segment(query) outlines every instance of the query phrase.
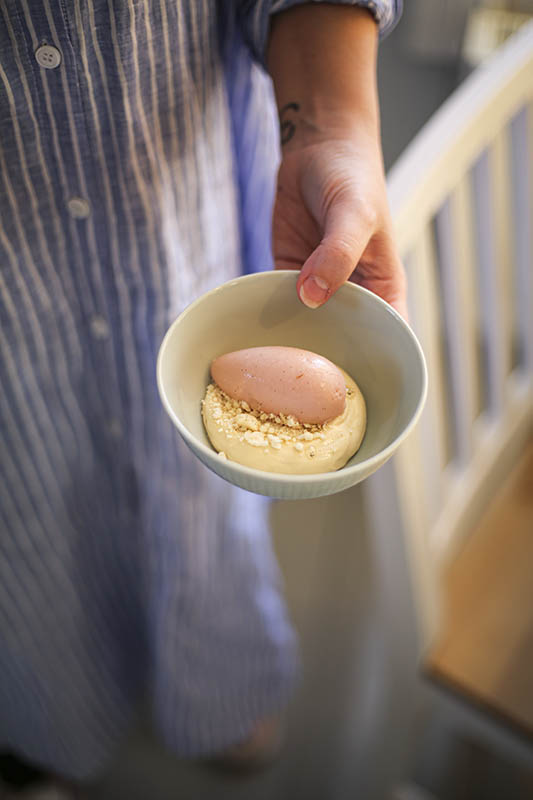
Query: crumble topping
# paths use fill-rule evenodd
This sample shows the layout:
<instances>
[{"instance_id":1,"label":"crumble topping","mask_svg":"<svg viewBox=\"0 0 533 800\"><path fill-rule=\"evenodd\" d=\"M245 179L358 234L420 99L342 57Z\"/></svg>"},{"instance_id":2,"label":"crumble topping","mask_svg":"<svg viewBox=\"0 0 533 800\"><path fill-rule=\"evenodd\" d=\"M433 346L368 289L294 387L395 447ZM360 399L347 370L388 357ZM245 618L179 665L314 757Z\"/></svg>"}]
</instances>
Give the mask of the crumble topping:
<instances>
[{"instance_id":1,"label":"crumble topping","mask_svg":"<svg viewBox=\"0 0 533 800\"><path fill-rule=\"evenodd\" d=\"M212 416L218 423L220 433L224 432L229 440L235 436L241 441L245 441L255 447L262 447L266 453L269 448L280 450L285 442L292 444L296 452L304 454L304 443L325 439L325 430L328 423L320 424L301 423L291 415L269 414L252 409L245 401L238 401L230 397L214 382L208 386L202 405L209 404ZM308 449L308 457L313 458L315 454L314 446Z\"/></svg>"}]
</instances>

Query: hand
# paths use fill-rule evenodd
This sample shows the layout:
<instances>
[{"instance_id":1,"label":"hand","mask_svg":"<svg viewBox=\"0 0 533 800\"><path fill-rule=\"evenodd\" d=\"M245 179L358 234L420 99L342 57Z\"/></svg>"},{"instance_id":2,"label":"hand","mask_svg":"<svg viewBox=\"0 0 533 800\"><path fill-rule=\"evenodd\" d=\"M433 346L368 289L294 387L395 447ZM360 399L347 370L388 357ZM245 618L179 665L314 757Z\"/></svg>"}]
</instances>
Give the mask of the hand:
<instances>
[{"instance_id":1,"label":"hand","mask_svg":"<svg viewBox=\"0 0 533 800\"><path fill-rule=\"evenodd\" d=\"M351 130L305 137L285 146L279 172L273 219L273 250L276 269L301 269L297 285L300 300L313 309L321 305L346 281L350 280L374 292L388 302L403 316L407 318L405 273L394 244L381 155L377 138L373 133Z\"/></svg>"}]
</instances>

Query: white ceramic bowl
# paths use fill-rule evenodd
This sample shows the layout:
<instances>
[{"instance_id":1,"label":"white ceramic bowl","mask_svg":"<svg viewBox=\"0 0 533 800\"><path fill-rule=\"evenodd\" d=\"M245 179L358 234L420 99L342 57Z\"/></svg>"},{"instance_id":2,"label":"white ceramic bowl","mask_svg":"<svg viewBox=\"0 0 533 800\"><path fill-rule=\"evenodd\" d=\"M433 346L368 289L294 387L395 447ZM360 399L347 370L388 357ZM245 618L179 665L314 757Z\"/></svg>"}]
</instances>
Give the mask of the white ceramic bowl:
<instances>
[{"instance_id":1,"label":"white ceramic bowl","mask_svg":"<svg viewBox=\"0 0 533 800\"><path fill-rule=\"evenodd\" d=\"M291 271L269 271L235 279L205 294L186 308L170 327L161 345L157 366L158 387L163 404L185 442L204 464L226 480L247 490L272 497L290 499L310 498L336 493L365 479L388 460L413 427L421 412L426 397L427 375L423 353L415 336L405 321L386 303L374 294L348 282L321 309L309 310L299 300L296 293L297 272ZM342 469L334 472L309 475L284 475L256 470L221 458L210 445L203 426L200 403L209 380L210 363L215 357L230 351L261 345L282 345L299 347L319 353L347 371L358 384L365 398L368 418L366 434L359 450Z\"/></svg>"}]
</instances>

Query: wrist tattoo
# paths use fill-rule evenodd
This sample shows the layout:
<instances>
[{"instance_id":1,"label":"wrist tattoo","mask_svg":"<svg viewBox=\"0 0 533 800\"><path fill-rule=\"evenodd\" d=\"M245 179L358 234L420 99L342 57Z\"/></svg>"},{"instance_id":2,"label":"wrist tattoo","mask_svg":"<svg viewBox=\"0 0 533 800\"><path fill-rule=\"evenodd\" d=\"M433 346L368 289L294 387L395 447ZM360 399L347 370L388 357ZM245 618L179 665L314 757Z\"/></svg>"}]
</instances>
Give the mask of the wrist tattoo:
<instances>
[{"instance_id":1,"label":"wrist tattoo","mask_svg":"<svg viewBox=\"0 0 533 800\"><path fill-rule=\"evenodd\" d=\"M300 109L300 105L295 102L289 102L281 108L279 113L280 127L280 137L282 146L291 140L294 135L296 128L296 124L294 120L290 118L291 116L291 112L298 112Z\"/></svg>"}]
</instances>

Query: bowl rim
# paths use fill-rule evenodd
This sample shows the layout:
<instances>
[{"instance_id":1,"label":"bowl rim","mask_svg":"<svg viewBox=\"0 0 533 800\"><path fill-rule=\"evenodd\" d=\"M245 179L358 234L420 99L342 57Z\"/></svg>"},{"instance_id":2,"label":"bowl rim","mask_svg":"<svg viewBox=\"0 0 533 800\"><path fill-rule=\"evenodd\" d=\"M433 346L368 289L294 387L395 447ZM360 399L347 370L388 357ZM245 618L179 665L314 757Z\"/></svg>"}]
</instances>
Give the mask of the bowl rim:
<instances>
[{"instance_id":1,"label":"bowl rim","mask_svg":"<svg viewBox=\"0 0 533 800\"><path fill-rule=\"evenodd\" d=\"M273 483L305 485L313 484L334 483L339 480L340 476L357 475L362 472L371 472L390 457L415 426L425 405L428 388L428 375L425 357L421 346L412 328L392 306L376 294L365 288L350 282L345 282L338 291L355 291L366 295L386 312L393 316L405 331L412 342L419 359L422 375L422 390L416 407L407 425L389 445L378 453L352 466L347 465L335 471L309 474L298 474L270 472L246 466L227 459L222 460L218 453L212 448L205 445L187 428L174 411L166 394L162 372L163 361L175 328L201 303L211 296L235 283L263 279L265 275L298 275L298 270L266 270L233 278L206 292L189 304L170 325L161 343L158 354L156 368L157 384L160 397L165 409L185 441L201 452L207 460L222 464L225 472L229 469L244 478L254 478Z\"/></svg>"}]
</instances>

